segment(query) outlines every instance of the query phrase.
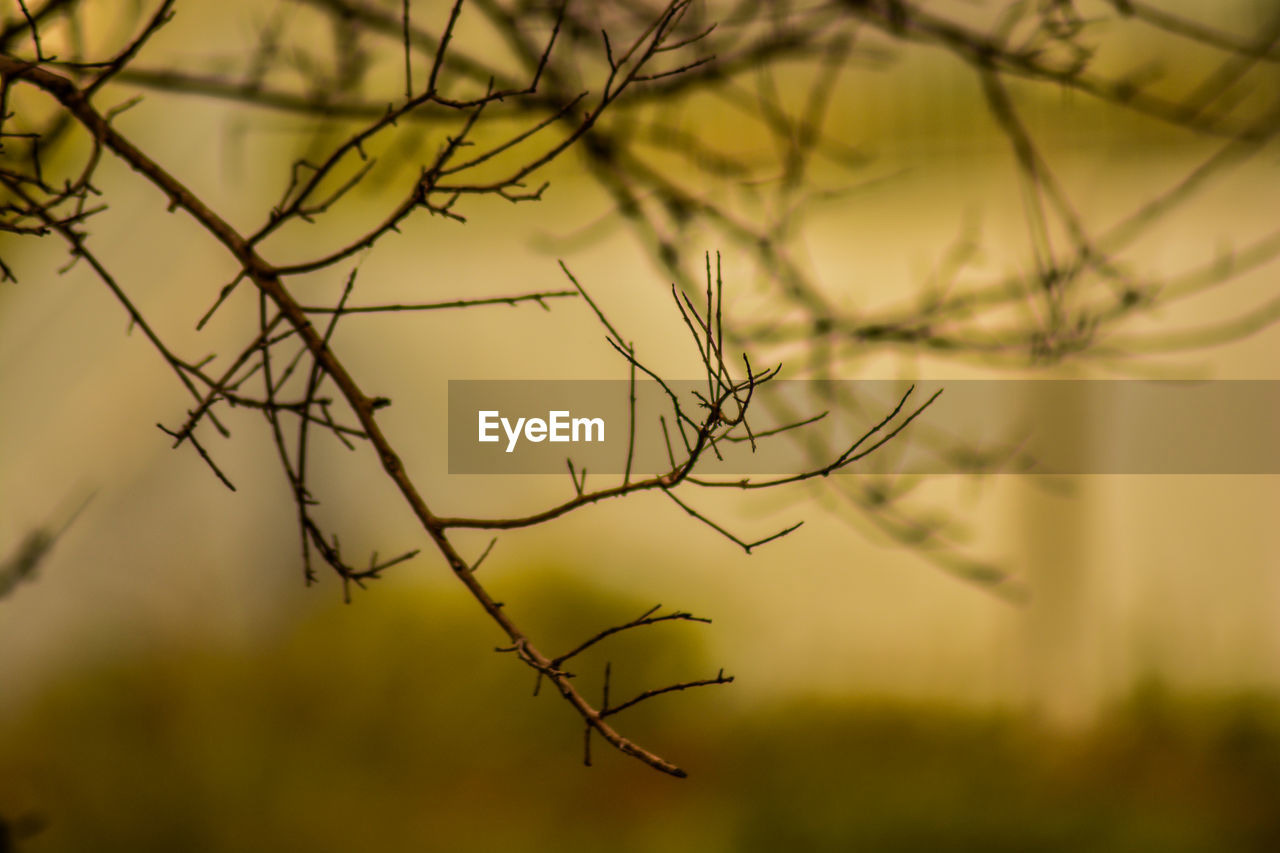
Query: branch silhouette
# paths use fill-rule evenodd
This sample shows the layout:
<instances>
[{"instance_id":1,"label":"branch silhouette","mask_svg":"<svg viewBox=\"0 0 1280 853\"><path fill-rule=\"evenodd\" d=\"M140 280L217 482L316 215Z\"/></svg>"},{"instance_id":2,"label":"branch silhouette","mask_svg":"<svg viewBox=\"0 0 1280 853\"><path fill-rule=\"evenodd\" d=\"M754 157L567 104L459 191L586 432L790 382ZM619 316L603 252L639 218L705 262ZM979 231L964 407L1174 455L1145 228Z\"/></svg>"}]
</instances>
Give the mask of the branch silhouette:
<instances>
[{"instance_id":1,"label":"branch silhouette","mask_svg":"<svg viewBox=\"0 0 1280 853\"><path fill-rule=\"evenodd\" d=\"M325 435L352 451L365 446L417 520L426 550L441 559L504 637L501 646L552 685L585 726L584 759L594 737L662 772L683 777L682 768L613 728L618 714L654 697L733 681L723 673L647 688L628 701L611 702L607 666L602 702L587 699L565 666L580 653L624 632L705 618L657 610L603 629L558 657L542 650L476 576L496 539L477 558L464 558L453 536L458 529L503 531L545 524L602 501L661 491L681 513L749 553L799 529L798 525L746 535L699 508L698 490L779 488L821 483L875 530L984 588L1010 591L1010 574L948 540L908 498L909 482L834 477L911 428L957 461L957 470L983 470L988 457L932 430L923 415L934 401L905 394L890 411L863 412L866 432L846 447L810 444L807 470L780 477L716 479L699 468L729 444L800 440L835 406L856 411L860 400L814 400L814 411L792 411L769 391L783 353L801 351L801 375L829 380L876 352L910 351L998 366L1042 367L1073 359L1120 361L1239 339L1280 321L1280 301L1269 299L1224 322L1152 331L1132 325L1165 306L1207 294L1247 272L1271 268L1280 254L1280 232L1272 232L1211 262L1162 276L1134 273L1126 253L1223 175L1270 150L1280 126L1280 104L1266 96L1280 60L1280 15L1273 14L1251 39L1129 0L1086 19L1071 2L1009 3L979 24L955 8L894 0L702 4L687 0L592 3L459 0L431 15L405 1L301 0L297 12L332 26L331 47L290 36L286 12L264 23L257 42L231 58L164 64L150 49L184 3L154 1L114 44L81 26L86 0L45 0L0 21L0 249L52 237L107 288L191 398L178 426L160 426L178 448L189 444L223 485L237 488L201 438L210 428L225 438L228 408L261 413L295 505L303 575L311 583L327 565L348 595L420 553L417 546L356 560L313 511L322 498L310 475ZM391 400L373 392L335 342L335 330L355 315L542 308L584 301L632 384L627 465L620 481L602 485L568 461L573 495L519 517L455 516L409 472L378 419ZM840 198L869 159L833 120L845 76L886 70L903 52L928 50L944 55L968 81L1007 150L1027 206L1026 269L990 276L969 269L981 243L970 231L960 234L918 290L888 305L852 306L804 263L800 234L822 204ZM683 399L562 261L570 287L417 302L360 300L359 260L417 216L466 222L478 197L528 205L543 198L551 165L572 156L614 205L598 226L554 242L562 255L613 228L625 228L653 258L689 340L703 391ZM90 227L109 202L96 181L108 158L125 165L220 246L236 273L207 295L196 329L204 328L243 286L256 297L256 314L219 366L182 356L92 244ZM105 105L107 97L142 89L313 120L307 152L283 171L278 198L251 227L236 226L116 121L137 99ZM1102 111L1146 120L1200 141L1207 151L1197 164L1102 228L1081 212L1043 134L1027 116L1033 92L1072 92ZM1157 62L1118 67L1098 61L1100 46L1123 41L1137 30L1164 39L1166 59L1191 44L1210 53L1213 67L1187 85L1164 85ZM643 375L665 388L668 469L645 477L631 470L636 431L635 381ZM756 312L726 300L717 251L713 268L710 244L755 266L769 308ZM737 116L761 144L750 149L689 128L686 114ZM283 235L339 217L360 218L355 235L288 248ZM6 592L48 551L48 537L23 546L5 574ZM352 202L377 179L399 182L373 214ZM333 303L318 302L304 286L325 273L346 280ZM495 32L505 50L485 49L464 37L471 22ZM763 407L785 426L756 431L751 417ZM394 74L379 76L378 55L394 57ZM15 264L0 256L0 279L15 279Z\"/></svg>"}]
</instances>

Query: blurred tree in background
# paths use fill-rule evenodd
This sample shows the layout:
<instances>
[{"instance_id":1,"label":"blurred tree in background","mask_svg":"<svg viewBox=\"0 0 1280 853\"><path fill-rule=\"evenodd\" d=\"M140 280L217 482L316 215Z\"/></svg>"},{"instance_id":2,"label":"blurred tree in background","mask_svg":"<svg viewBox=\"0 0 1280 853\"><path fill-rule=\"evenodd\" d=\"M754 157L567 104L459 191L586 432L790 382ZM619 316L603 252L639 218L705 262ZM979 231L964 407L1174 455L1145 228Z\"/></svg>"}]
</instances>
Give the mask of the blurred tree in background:
<instances>
[{"instance_id":1,"label":"blurred tree in background","mask_svg":"<svg viewBox=\"0 0 1280 853\"><path fill-rule=\"evenodd\" d=\"M584 849L725 851L826 850L1263 851L1280 841L1273 794L1280 784L1280 719L1274 702L1237 700L1187 703L1152 687L1083 733L1065 734L1018 717L881 702L780 701L735 713L697 696L654 709L642 722L699 771L682 785L623 761L604 761L588 771L565 759L578 745L555 704L528 702L527 686L512 679L501 657L475 662L467 645L485 641L482 626L427 594L323 608L286 636L250 649L156 649L132 660L98 667L45 696L0 744L1 790L9 816L47 824L29 843L30 850L253 850ZM532 605L634 608L643 602L614 600L543 570L518 589ZM698 660L697 634L691 631L647 651ZM643 658L632 649L615 659L630 666ZM17 794L44 790L53 804Z\"/></svg>"}]
</instances>

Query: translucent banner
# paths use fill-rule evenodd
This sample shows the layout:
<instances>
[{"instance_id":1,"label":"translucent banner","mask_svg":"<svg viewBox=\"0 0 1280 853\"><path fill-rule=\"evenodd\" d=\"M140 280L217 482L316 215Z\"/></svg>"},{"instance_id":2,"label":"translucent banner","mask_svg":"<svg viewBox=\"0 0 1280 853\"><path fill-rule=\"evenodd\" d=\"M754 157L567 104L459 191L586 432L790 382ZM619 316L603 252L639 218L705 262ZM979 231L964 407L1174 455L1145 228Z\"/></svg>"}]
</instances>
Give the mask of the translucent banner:
<instances>
[{"instance_id":1,"label":"translucent banner","mask_svg":"<svg viewBox=\"0 0 1280 853\"><path fill-rule=\"evenodd\" d=\"M771 381L756 388L750 400L725 398L719 416L728 421L746 404L746 421L730 430L720 421L715 442L697 442L717 394L703 381L668 382L612 380L496 381L457 380L449 382L449 471L453 474L561 474L569 466L595 474L665 474L696 452L699 476L793 476L845 462L829 473L945 474L966 472L1060 474L1280 474L1280 381L1242 380L1153 382L1132 380L929 380Z\"/></svg>"}]
</instances>

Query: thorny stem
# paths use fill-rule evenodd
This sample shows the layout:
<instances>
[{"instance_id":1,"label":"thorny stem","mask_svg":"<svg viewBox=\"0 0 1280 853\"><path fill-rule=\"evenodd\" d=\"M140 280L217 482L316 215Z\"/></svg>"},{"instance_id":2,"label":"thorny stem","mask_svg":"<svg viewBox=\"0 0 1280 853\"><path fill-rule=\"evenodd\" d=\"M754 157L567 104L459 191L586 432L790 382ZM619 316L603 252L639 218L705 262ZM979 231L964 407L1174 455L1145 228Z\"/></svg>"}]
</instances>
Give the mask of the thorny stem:
<instances>
[{"instance_id":1,"label":"thorny stem","mask_svg":"<svg viewBox=\"0 0 1280 853\"><path fill-rule=\"evenodd\" d=\"M476 578L470 564L462 558L447 533L447 524L434 515L374 416L379 400L366 394L309 319L308 313L283 284L282 271L264 259L253 244L166 170L118 132L90 102L87 94L69 79L30 62L0 54L0 75L5 81L26 80L53 96L91 135L96 142L117 156L164 193L173 209L183 209L233 255L248 278L290 324L314 360L316 368L330 378L350 406L386 472L454 574L493 621L497 623L522 661L550 680L587 724L618 750L672 776L683 777L686 773L674 764L626 738L616 731L570 681L571 675L558 668L528 638Z\"/></svg>"}]
</instances>

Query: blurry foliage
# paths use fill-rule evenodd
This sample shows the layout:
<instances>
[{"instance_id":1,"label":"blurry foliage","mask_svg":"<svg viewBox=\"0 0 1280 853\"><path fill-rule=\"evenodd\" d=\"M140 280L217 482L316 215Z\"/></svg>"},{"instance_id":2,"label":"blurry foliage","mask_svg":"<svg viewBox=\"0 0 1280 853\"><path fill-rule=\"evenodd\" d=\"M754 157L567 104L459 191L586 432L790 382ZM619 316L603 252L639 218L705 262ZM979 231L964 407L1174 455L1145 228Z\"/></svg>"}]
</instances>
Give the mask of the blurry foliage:
<instances>
[{"instance_id":1,"label":"blurry foliage","mask_svg":"<svg viewBox=\"0 0 1280 853\"><path fill-rule=\"evenodd\" d=\"M1087 732L1051 732L1022 717L859 699L808 700L752 710L712 732L698 722L698 695L647 704L647 722L685 755L695 776L678 786L658 774L636 774L625 757L598 749L597 768L579 766L580 729L564 718L552 697L530 698L531 683L511 678L503 656L476 659L473 650L493 637L436 597L397 590L394 595L369 595L360 607L322 606L282 633L251 644L180 644L73 672L0 728L0 815L45 825L20 848L29 851L462 850L860 850L1263 851L1280 847L1280 819L1273 806L1280 783L1280 706L1258 699L1193 700L1149 685ZM576 638L586 613L640 612L647 606L582 587L555 572L533 571L521 583L530 607L564 623L548 630ZM651 635L645 650L614 649L615 687L632 673L643 683L646 667L701 666L696 626L674 626Z\"/></svg>"}]
</instances>

